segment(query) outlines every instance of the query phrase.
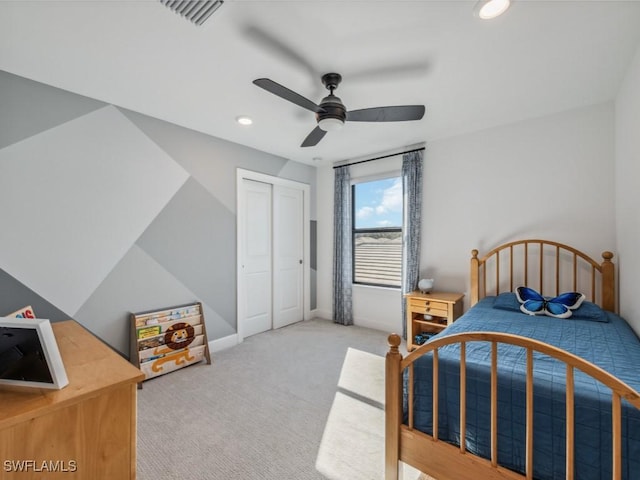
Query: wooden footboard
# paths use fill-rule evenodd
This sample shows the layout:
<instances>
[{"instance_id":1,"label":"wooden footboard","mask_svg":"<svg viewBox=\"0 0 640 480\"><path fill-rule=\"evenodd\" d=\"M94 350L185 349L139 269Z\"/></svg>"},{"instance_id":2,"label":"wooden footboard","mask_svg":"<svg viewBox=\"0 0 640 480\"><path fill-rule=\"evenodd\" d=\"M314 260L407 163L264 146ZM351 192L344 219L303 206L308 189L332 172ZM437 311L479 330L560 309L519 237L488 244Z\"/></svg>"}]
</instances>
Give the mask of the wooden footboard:
<instances>
[{"instance_id":1,"label":"wooden footboard","mask_svg":"<svg viewBox=\"0 0 640 480\"><path fill-rule=\"evenodd\" d=\"M400 337L395 334L389 336L389 351L386 356L386 443L385 480L398 480L398 461L403 461L439 480L506 479L533 479L533 374L534 352L538 352L563 362L566 366L566 479L574 479L574 370L578 369L610 388L612 392L612 437L613 479L621 479L622 469L622 451L621 400L624 399L640 410L640 394L625 383L595 365L559 348L531 339L511 334L478 332L469 332L437 338L423 345L403 359L399 351ZM480 458L466 451L464 442L458 447L438 440L438 375L439 371L438 350L445 345L460 344L460 437L464 439L466 434L466 343L479 341L491 343L491 459ZM497 372L498 356L498 347L500 343L519 346L526 350L526 472L524 476L500 466L497 461L498 449L498 376ZM413 429L413 366L416 359L430 352L433 356L433 431L430 436ZM402 423L403 371L408 368L408 420L406 424Z\"/></svg>"}]
</instances>

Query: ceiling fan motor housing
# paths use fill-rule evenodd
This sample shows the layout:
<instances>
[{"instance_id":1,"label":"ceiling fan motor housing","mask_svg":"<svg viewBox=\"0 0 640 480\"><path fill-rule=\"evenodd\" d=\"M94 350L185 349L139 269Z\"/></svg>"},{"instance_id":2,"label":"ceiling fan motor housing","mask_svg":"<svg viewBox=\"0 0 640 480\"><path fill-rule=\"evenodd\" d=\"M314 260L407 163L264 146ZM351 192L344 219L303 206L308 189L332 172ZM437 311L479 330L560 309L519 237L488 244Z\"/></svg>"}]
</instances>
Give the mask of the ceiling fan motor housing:
<instances>
[{"instance_id":1,"label":"ceiling fan motor housing","mask_svg":"<svg viewBox=\"0 0 640 480\"><path fill-rule=\"evenodd\" d=\"M347 111L340 98L332 94L324 98L320 104L322 111L316 113L316 118L321 129L325 123L323 120L330 119L335 119L344 124L347 115Z\"/></svg>"}]
</instances>

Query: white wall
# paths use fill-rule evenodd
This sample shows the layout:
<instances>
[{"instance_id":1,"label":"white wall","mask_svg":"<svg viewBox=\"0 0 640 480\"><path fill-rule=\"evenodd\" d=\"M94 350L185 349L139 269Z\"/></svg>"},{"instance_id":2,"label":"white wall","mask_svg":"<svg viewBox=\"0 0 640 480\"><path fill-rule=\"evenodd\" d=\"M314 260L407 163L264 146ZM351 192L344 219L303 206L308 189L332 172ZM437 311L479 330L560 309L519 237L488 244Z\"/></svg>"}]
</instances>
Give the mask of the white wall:
<instances>
[{"instance_id":1,"label":"white wall","mask_svg":"<svg viewBox=\"0 0 640 480\"><path fill-rule=\"evenodd\" d=\"M614 157L613 104L607 103L490 129L475 133L429 143L425 154L424 217L421 264L423 275L436 278L437 289L468 292L470 251L476 247L481 254L507 241L525 238L543 238L572 245L598 259L602 250L615 250L614 184L613 169Z\"/></svg>"},{"instance_id":2,"label":"white wall","mask_svg":"<svg viewBox=\"0 0 640 480\"><path fill-rule=\"evenodd\" d=\"M616 133L615 137L616 159L615 169L616 191L616 220L617 248L619 271L619 289L620 313L632 326L636 332L640 335L640 305L638 304L636 291L640 282L640 256L638 252L640 245L640 224L638 220L640 207L640 47L639 47L618 93L615 104L615 123Z\"/></svg>"},{"instance_id":3,"label":"white wall","mask_svg":"<svg viewBox=\"0 0 640 480\"><path fill-rule=\"evenodd\" d=\"M603 250L615 250L614 183L614 110L611 102L427 143L425 154L421 275L436 278L436 289L468 292L470 250L476 248L483 252L501 243L518 238L539 237L571 244L597 258ZM330 167L321 167L318 174L318 222L319 238L318 311L331 313L331 304L333 172ZM399 302L383 293L376 295L368 289L361 298L354 292L354 319L366 317L367 322L383 330L397 331L396 315L389 314L400 307Z\"/></svg>"},{"instance_id":4,"label":"white wall","mask_svg":"<svg viewBox=\"0 0 640 480\"><path fill-rule=\"evenodd\" d=\"M333 295L332 291L333 283L333 215L334 193L334 172L331 165L318 166L317 173L317 286L317 308L315 313L319 318L332 319L332 309Z\"/></svg>"}]
</instances>

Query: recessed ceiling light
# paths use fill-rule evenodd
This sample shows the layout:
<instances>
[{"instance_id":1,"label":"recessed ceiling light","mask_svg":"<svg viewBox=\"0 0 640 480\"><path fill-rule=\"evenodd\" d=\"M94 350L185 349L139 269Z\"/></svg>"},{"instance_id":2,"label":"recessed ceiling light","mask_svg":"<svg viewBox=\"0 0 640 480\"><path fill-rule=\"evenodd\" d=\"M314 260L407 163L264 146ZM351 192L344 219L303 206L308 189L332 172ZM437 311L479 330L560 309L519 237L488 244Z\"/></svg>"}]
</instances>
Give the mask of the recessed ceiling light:
<instances>
[{"instance_id":1,"label":"recessed ceiling light","mask_svg":"<svg viewBox=\"0 0 640 480\"><path fill-rule=\"evenodd\" d=\"M482 19L492 19L497 17L505 12L509 8L510 4L510 0L480 0L476 5L474 9L478 17Z\"/></svg>"},{"instance_id":2,"label":"recessed ceiling light","mask_svg":"<svg viewBox=\"0 0 640 480\"><path fill-rule=\"evenodd\" d=\"M238 116L236 119L237 123L241 124L239 125L247 126L252 124L254 122L253 121L250 117L246 116Z\"/></svg>"}]
</instances>

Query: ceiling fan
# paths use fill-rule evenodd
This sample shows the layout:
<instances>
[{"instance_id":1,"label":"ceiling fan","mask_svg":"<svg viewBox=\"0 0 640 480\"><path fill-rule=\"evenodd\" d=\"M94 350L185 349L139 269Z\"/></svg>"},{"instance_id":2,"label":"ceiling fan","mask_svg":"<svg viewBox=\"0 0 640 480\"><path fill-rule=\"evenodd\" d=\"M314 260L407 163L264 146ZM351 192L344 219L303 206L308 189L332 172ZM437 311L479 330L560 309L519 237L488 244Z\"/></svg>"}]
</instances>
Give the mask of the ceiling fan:
<instances>
[{"instance_id":1,"label":"ceiling fan","mask_svg":"<svg viewBox=\"0 0 640 480\"><path fill-rule=\"evenodd\" d=\"M334 91L343 79L339 73L326 73L321 79L323 84L330 92L318 105L299 94L267 78L255 79L253 83L273 94L315 113L318 124L305 139L300 147L309 147L317 145L327 132L341 128L346 121L373 122L388 122L422 120L426 108L422 105L395 106L377 107L348 111L339 97L334 95Z\"/></svg>"}]
</instances>

